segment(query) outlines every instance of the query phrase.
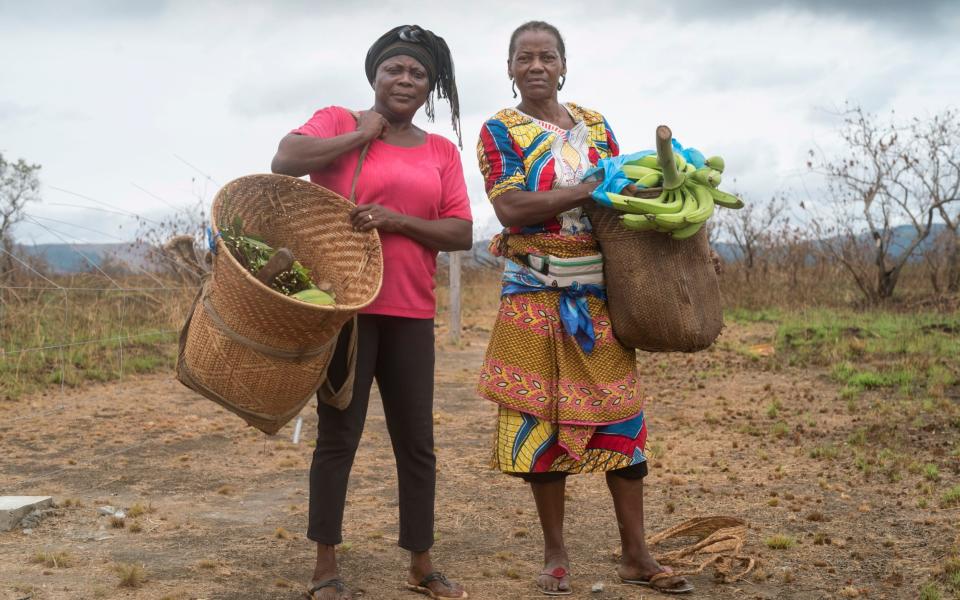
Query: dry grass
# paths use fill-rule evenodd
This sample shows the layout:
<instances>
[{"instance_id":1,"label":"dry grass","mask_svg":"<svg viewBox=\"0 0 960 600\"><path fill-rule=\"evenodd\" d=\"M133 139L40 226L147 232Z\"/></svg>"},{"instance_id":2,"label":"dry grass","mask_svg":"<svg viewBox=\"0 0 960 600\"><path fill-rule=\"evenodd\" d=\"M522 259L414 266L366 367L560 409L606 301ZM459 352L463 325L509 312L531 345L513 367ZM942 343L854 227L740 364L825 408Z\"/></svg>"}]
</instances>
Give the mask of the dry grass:
<instances>
[{"instance_id":1,"label":"dry grass","mask_svg":"<svg viewBox=\"0 0 960 600\"><path fill-rule=\"evenodd\" d=\"M147 574L145 569L141 564L127 563L116 564L114 568L117 575L119 587L126 588L140 588L147 581Z\"/></svg>"},{"instance_id":2,"label":"dry grass","mask_svg":"<svg viewBox=\"0 0 960 600\"><path fill-rule=\"evenodd\" d=\"M172 366L176 350L177 331L195 292L181 289L183 283L171 281L160 282L144 277L122 277L116 282L124 288L168 288L139 291L113 291L115 285L101 276L83 274L51 278L66 291L57 290L49 283L38 279L24 289L0 288L0 397L15 398L50 385L76 386L88 382L112 381L126 374L144 373Z\"/></svg>"},{"instance_id":3,"label":"dry grass","mask_svg":"<svg viewBox=\"0 0 960 600\"><path fill-rule=\"evenodd\" d=\"M65 551L39 551L32 556L31 562L35 564L41 564L49 568L67 568L71 567L75 564L75 560L69 552Z\"/></svg>"},{"instance_id":4,"label":"dry grass","mask_svg":"<svg viewBox=\"0 0 960 600\"><path fill-rule=\"evenodd\" d=\"M789 549L796 545L796 539L791 536L783 534L777 534L770 537L766 538L764 542L768 548L778 550L784 550Z\"/></svg>"},{"instance_id":5,"label":"dry grass","mask_svg":"<svg viewBox=\"0 0 960 600\"><path fill-rule=\"evenodd\" d=\"M139 502L132 505L126 513L127 516L131 518L137 518L146 514L153 514L156 510L152 503L145 505Z\"/></svg>"}]
</instances>

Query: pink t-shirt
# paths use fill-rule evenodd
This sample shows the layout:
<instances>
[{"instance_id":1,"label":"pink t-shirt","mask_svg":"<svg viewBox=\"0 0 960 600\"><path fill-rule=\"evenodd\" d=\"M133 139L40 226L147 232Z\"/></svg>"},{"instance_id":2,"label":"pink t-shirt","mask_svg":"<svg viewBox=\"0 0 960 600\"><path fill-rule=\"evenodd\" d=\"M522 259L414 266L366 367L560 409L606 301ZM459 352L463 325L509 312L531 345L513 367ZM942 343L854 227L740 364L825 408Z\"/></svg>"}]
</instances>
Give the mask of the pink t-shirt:
<instances>
[{"instance_id":1,"label":"pink t-shirt","mask_svg":"<svg viewBox=\"0 0 960 600\"><path fill-rule=\"evenodd\" d=\"M356 204L376 203L400 213L430 220L456 218L472 221L469 199L466 189L459 152L454 144L442 136L427 134L425 144L409 148L390 145L378 139L372 142L363 163L356 187ZM384 263L382 289L373 303L360 312L412 318L434 318L436 311L434 284L437 252L404 235L380 231ZM356 122L350 111L340 107L332 106L317 111L310 120L292 133L326 138L341 135L356 130ZM311 181L347 197L360 153L360 147L342 155L324 170L310 174Z\"/></svg>"}]
</instances>

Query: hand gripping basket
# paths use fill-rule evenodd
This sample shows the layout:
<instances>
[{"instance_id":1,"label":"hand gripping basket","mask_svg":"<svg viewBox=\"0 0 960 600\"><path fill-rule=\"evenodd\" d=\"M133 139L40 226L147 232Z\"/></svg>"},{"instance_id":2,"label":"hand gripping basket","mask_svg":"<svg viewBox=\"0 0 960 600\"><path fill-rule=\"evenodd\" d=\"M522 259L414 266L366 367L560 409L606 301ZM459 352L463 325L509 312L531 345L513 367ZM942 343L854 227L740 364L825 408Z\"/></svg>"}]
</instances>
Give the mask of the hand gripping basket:
<instances>
[{"instance_id":1,"label":"hand gripping basket","mask_svg":"<svg viewBox=\"0 0 960 600\"><path fill-rule=\"evenodd\" d=\"M326 378L326 371L342 325L375 299L382 281L382 252L377 232L356 232L347 217L354 204L331 191L300 179L279 175L250 175L227 183L218 193L212 207L213 237L216 241L212 274L204 283L181 333L177 373L183 384L232 411L263 432L273 435L298 413ZM313 282L330 282L336 299L335 305L316 305L290 298L257 281L231 254L219 236L218 223L232 223L236 215L242 219L245 233L258 235L274 248L286 247L310 271Z\"/></svg>"}]
</instances>

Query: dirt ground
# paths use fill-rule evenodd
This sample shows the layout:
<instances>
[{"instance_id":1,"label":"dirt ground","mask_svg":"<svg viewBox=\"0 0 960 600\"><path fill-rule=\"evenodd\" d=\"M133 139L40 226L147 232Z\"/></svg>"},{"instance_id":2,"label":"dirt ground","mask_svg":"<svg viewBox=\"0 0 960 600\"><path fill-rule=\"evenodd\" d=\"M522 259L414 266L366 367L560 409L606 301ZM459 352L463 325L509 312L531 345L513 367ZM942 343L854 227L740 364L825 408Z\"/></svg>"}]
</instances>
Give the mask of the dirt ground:
<instances>
[{"instance_id":1,"label":"dirt ground","mask_svg":"<svg viewBox=\"0 0 960 600\"><path fill-rule=\"evenodd\" d=\"M268 438L211 402L192 393L166 373L0 403L0 490L5 494L52 495L60 507L31 530L0 533L0 599L300 599L312 568L313 547L305 538L308 473L317 414L307 407L302 441L292 444L292 425ZM918 506L923 475L904 472L900 478L867 476L842 455L853 432L898 417L871 414L869 397L854 405L838 398L838 388L822 371L773 368L771 324L730 325L713 349L692 356L640 355L639 364L648 397L650 472L646 485L646 523L651 534L692 517L719 514L741 517L751 523L745 551L760 561L754 574L733 584L717 583L709 571L691 578L698 598L913 598L957 536L960 510ZM487 338L485 325L473 325L459 348L439 341L435 419L439 472L435 556L439 566L478 599L538 598L533 581L539 569L541 539L530 492L520 481L487 470L495 408L475 396L474 383ZM417 598L402 589L407 556L397 547L396 485L393 460L378 397L374 396L364 437L351 478L341 558L343 576L365 599ZM657 595L618 583L614 570L619 541L611 503L601 474L570 478L566 527L576 598L651 598ZM952 462L935 489L957 483L956 459L948 456L956 432L926 428L908 434L917 461ZM119 587L118 565L142 565L146 580L137 588ZM96 509L107 504L143 513L114 528ZM765 541L779 533L796 539L794 547L772 550ZM815 448L840 448L841 458L825 459ZM603 592L590 593L594 583L603 583Z\"/></svg>"}]
</instances>

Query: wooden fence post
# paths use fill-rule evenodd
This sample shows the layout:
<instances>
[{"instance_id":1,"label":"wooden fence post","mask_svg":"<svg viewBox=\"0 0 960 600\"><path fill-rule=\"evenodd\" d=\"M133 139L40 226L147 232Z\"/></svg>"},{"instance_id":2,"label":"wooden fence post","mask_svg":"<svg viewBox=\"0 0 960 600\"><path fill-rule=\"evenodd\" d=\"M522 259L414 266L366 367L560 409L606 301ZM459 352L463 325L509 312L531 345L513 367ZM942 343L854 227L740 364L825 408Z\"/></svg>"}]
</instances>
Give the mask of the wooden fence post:
<instances>
[{"instance_id":1,"label":"wooden fence post","mask_svg":"<svg viewBox=\"0 0 960 600\"><path fill-rule=\"evenodd\" d=\"M462 252L455 251L449 253L449 283L450 287L449 302L449 323L450 341L455 345L459 345L460 341L461 327L461 266Z\"/></svg>"}]
</instances>

